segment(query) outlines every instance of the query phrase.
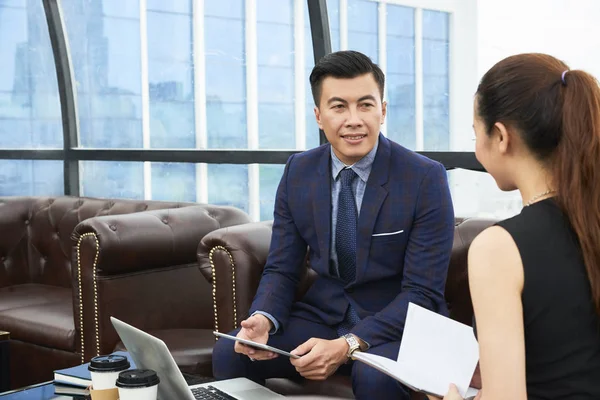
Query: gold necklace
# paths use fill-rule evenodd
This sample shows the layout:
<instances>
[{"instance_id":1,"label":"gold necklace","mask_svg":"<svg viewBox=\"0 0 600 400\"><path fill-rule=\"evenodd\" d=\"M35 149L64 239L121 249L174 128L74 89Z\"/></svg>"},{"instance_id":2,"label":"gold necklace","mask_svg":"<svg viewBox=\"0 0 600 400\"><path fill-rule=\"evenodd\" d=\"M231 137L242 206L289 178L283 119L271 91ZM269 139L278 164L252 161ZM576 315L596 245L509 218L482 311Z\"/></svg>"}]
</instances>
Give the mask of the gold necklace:
<instances>
[{"instance_id":1,"label":"gold necklace","mask_svg":"<svg viewBox=\"0 0 600 400\"><path fill-rule=\"evenodd\" d=\"M549 188L549 190L534 196L523 206L526 207L527 207L534 203L534 201L542 197L555 192L555 190L550 190Z\"/></svg>"}]
</instances>

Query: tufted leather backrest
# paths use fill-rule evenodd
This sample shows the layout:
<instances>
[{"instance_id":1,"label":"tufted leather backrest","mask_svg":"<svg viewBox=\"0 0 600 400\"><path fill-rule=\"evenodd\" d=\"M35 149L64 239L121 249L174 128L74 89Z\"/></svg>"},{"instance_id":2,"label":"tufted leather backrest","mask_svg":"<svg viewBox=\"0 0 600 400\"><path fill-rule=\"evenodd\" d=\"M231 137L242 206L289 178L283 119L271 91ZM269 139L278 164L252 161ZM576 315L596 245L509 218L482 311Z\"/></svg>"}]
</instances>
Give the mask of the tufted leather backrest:
<instances>
[{"instance_id":1,"label":"tufted leather backrest","mask_svg":"<svg viewBox=\"0 0 600 400\"><path fill-rule=\"evenodd\" d=\"M192 203L101 199L62 196L64 197L8 197L0 198L0 287L26 283L38 283L66 287L71 287L71 257L73 244L72 235L75 228L80 222L95 216L124 214L152 210L183 207L193 205Z\"/></svg>"},{"instance_id":2,"label":"tufted leather backrest","mask_svg":"<svg viewBox=\"0 0 600 400\"><path fill-rule=\"evenodd\" d=\"M28 261L29 245L29 228L32 206L36 200L32 198L20 198L10 199L2 198L0 201L0 287L8 286L30 282L30 274Z\"/></svg>"},{"instance_id":3,"label":"tufted leather backrest","mask_svg":"<svg viewBox=\"0 0 600 400\"><path fill-rule=\"evenodd\" d=\"M471 218L457 221L454 232L454 238L445 291L445 297L450 313L451 318L468 325L472 325L473 319L473 309L469 286L468 273L468 251L471 244L475 237L485 229L497 222L496 220L479 218Z\"/></svg>"}]
</instances>

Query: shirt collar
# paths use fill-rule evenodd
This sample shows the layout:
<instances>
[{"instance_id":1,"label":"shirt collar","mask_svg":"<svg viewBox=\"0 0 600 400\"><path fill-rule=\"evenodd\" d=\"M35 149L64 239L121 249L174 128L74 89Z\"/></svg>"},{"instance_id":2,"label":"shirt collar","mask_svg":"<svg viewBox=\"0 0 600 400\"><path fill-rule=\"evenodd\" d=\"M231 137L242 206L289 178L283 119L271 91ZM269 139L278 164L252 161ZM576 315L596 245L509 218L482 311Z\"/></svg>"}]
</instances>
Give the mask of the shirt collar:
<instances>
[{"instance_id":1,"label":"shirt collar","mask_svg":"<svg viewBox=\"0 0 600 400\"><path fill-rule=\"evenodd\" d=\"M372 165L376 155L379 141L379 136L373 148L373 149L357 162L350 166L345 165L335 154L332 147L330 147L331 156L332 160L331 166L332 174L333 179L336 180L341 170L348 167L352 169L359 177L363 182L367 182L371 171Z\"/></svg>"}]
</instances>

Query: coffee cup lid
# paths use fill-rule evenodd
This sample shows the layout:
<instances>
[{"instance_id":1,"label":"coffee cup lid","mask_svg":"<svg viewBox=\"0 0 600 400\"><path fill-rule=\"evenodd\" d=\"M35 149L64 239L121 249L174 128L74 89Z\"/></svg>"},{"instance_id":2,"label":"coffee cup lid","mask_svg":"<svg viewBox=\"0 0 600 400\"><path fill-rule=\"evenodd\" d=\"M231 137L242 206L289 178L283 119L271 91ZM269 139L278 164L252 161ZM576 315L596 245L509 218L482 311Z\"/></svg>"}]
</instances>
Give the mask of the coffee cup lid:
<instances>
[{"instance_id":1,"label":"coffee cup lid","mask_svg":"<svg viewBox=\"0 0 600 400\"><path fill-rule=\"evenodd\" d=\"M128 360L125 356L119 355L114 355L110 354L112 355L98 356L93 358L90 363L88 370L95 372L107 372L124 370L129 368L130 364Z\"/></svg>"},{"instance_id":2,"label":"coffee cup lid","mask_svg":"<svg viewBox=\"0 0 600 400\"><path fill-rule=\"evenodd\" d=\"M131 369L120 373L116 382L116 386L122 388L137 388L150 387L158 384L160 381L155 371L147 369Z\"/></svg>"}]
</instances>

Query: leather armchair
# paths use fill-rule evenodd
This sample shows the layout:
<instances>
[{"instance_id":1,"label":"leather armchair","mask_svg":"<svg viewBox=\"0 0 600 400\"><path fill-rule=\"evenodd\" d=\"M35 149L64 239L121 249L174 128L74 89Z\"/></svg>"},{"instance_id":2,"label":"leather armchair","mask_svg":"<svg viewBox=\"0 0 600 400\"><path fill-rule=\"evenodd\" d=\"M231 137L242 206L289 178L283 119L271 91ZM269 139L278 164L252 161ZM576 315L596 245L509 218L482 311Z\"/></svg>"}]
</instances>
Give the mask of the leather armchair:
<instances>
[{"instance_id":1,"label":"leather armchair","mask_svg":"<svg viewBox=\"0 0 600 400\"><path fill-rule=\"evenodd\" d=\"M242 320L248 317L248 311L259 284L268 253L272 230L272 221L238 225L213 231L202 239L198 248L198 262L203 273L212 286L214 314L214 329L222 332L228 332L236 328ZM446 288L446 296L451 318L472 326L473 312L468 283L467 268L467 255L469 246L476 235L496 221L483 219L460 219L456 221L453 246ZM302 396L320 396L353 399L349 378L334 376L324 382L307 381L300 383L282 379L269 379L266 384L277 392L287 395ZM308 263L296 295L297 299L301 298L316 277L316 273L311 269ZM412 393L413 399L424 399L422 395Z\"/></svg>"},{"instance_id":2,"label":"leather armchair","mask_svg":"<svg viewBox=\"0 0 600 400\"><path fill-rule=\"evenodd\" d=\"M190 330L205 331L203 354L194 354L196 364L203 361L206 370L210 368L210 345L212 341L212 302L209 285L199 271L196 259L197 246L202 237L215 229L249 222L249 216L242 211L231 207L151 201L118 200L64 197L50 198L15 197L0 199L0 329L11 332L10 352L11 388L53 379L53 370L86 362L95 355L110 353L117 347L118 338L108 318L114 316L174 343L189 349L186 337L197 337L203 335L185 335ZM177 361L193 363L182 354Z\"/></svg>"}]
</instances>

